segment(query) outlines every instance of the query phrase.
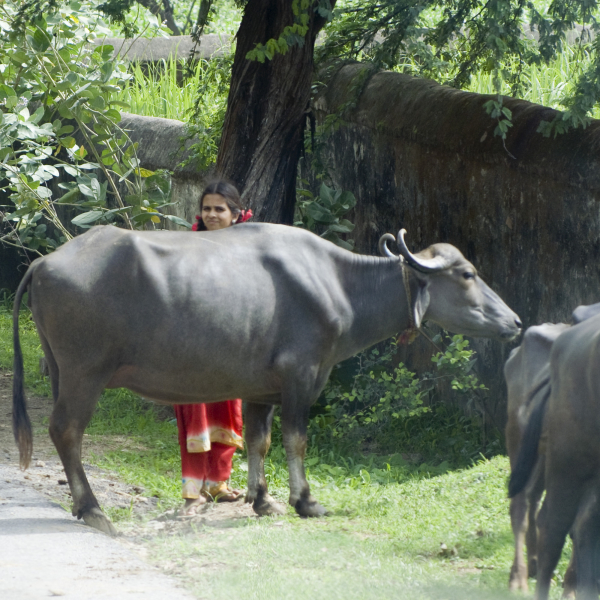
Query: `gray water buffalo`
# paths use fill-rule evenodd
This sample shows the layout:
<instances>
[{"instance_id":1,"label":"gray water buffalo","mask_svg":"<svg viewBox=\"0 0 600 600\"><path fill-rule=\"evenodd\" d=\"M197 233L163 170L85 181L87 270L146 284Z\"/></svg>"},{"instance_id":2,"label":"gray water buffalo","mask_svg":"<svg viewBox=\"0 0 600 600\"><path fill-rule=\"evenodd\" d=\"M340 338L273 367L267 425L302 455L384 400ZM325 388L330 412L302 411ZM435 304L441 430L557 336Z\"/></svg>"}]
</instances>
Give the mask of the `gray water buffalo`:
<instances>
[{"instance_id":1,"label":"gray water buffalo","mask_svg":"<svg viewBox=\"0 0 600 600\"><path fill-rule=\"evenodd\" d=\"M273 405L281 405L281 425L289 469L290 503L301 516L320 516L326 512L310 494L303 464L309 408L320 394L334 365L373 344L428 319L451 331L509 341L522 331L517 315L480 279L474 267L450 244L435 244L415 256L408 251L401 231L397 241L401 256L376 257L358 256L302 229L270 224L244 224L214 232L132 232L109 226L95 227L32 264L19 287L15 299L14 322L15 369L13 403L13 425L23 468L29 464L32 450L31 429L25 406L22 359L18 331L18 313L23 293L29 288L28 300L48 364L55 404L50 421L50 435L62 460L72 494L74 515L104 532L115 533L112 525L99 508L81 464L81 439L103 388L126 387L143 396L167 404L213 402L241 396L247 403L246 434L248 458L248 500L258 514L274 514L282 509L268 494L263 461L269 446ZM379 247L389 255L386 243L394 237L387 233Z\"/></svg>"},{"instance_id":2,"label":"gray water buffalo","mask_svg":"<svg viewBox=\"0 0 600 600\"><path fill-rule=\"evenodd\" d=\"M508 417L505 432L506 444L511 466L514 468L521 445L522 435L532 408L547 391L550 385L548 376L550 355L553 341L570 326L564 323L554 324L548 323L528 328L524 333L521 345L512 351L504 367L504 374L507 387L507 401ZM509 589L528 591L528 576L535 576L537 565L537 538L535 520L540 499L544 489L543 468L543 460L539 460L525 489L511 499L510 506L511 523L515 541L515 555L509 578ZM524 548L525 542L527 547L527 565L524 558Z\"/></svg>"},{"instance_id":3,"label":"gray water buffalo","mask_svg":"<svg viewBox=\"0 0 600 600\"><path fill-rule=\"evenodd\" d=\"M550 392L550 355L553 343L570 325L563 323L554 324L547 323L537 326L532 326L525 331L520 346L513 349L505 365L504 372L507 389L508 418L505 433L507 447L511 468L515 468L523 434L532 411L540 402L544 402ZM511 499L510 506L511 523L515 540L515 555L509 579L509 589L514 590L520 589L524 591L528 589L527 576L535 576L537 571L537 538L536 517L540 499L544 490L544 453L540 453L537 463L533 469L526 488ZM577 324L600 313L600 303L579 306L572 312L571 323ZM572 595L575 590L575 566L573 557L563 580L564 596ZM527 547L527 565L524 559L524 546L525 542Z\"/></svg>"},{"instance_id":4,"label":"gray water buffalo","mask_svg":"<svg viewBox=\"0 0 600 600\"><path fill-rule=\"evenodd\" d=\"M544 475L546 494L542 507L537 517L538 537L537 600L548 599L551 577L560 557L565 539L570 530L573 536L578 600L598 599L597 580L597 569L600 557L600 407L600 370L600 315L596 315L563 331L552 344L549 368L550 386L532 410L522 439L521 448L509 482L509 496L514 497L523 491L531 477L540 454L544 454Z\"/></svg>"}]
</instances>

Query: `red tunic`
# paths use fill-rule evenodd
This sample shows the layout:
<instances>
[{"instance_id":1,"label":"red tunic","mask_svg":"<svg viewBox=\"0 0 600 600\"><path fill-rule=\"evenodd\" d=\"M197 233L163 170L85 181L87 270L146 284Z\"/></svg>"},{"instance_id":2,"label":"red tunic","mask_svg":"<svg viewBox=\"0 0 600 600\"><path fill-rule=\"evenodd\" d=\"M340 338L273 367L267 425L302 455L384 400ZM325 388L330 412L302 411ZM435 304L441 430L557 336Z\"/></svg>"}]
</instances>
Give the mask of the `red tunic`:
<instances>
[{"instance_id":1,"label":"red tunic","mask_svg":"<svg viewBox=\"0 0 600 600\"><path fill-rule=\"evenodd\" d=\"M219 402L206 404L176 405L175 412L177 419L182 466L183 498L198 498L203 489L214 495L213 490L217 489L219 484L231 476L232 458L236 448L243 449L242 430L242 403L240 399Z\"/></svg>"}]
</instances>

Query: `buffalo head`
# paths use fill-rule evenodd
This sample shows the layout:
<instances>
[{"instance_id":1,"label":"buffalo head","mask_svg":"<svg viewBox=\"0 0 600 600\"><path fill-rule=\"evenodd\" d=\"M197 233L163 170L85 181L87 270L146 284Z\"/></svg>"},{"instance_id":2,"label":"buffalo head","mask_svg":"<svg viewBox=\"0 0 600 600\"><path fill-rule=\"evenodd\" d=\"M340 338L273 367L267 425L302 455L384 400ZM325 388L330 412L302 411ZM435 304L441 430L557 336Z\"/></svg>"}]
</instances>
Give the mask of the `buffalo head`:
<instances>
[{"instance_id":1,"label":"buffalo head","mask_svg":"<svg viewBox=\"0 0 600 600\"><path fill-rule=\"evenodd\" d=\"M415 326L419 326L422 320L429 319L449 331L477 337L489 337L509 342L521 333L522 327L520 319L503 301L479 276L474 266L466 260L460 251L452 245L443 243L435 244L416 254L412 254L408 249L404 240L405 231L403 228L398 235L397 244L402 260L403 268L408 269L408 279ZM386 245L387 241L396 241L391 234L385 234L380 241L380 250L384 255L393 256Z\"/></svg>"}]
</instances>

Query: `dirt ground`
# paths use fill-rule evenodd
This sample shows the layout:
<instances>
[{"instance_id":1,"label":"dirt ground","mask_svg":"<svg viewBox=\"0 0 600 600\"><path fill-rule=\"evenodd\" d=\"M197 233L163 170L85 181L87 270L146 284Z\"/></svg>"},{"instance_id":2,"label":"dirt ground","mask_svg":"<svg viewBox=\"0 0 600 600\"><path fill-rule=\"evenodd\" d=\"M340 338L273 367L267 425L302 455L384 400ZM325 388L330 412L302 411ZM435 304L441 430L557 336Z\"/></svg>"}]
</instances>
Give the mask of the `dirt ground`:
<instances>
[{"instance_id":1,"label":"dirt ground","mask_svg":"<svg viewBox=\"0 0 600 600\"><path fill-rule=\"evenodd\" d=\"M83 447L84 467L91 486L102 508L115 508L130 509L133 519L129 524L117 524L123 542L136 545L157 535L184 535L200 524L219 528L228 526L232 520L255 518L251 506L241 501L233 503L206 503L194 517L181 517L173 510L159 514L156 498L145 496L142 488L125 483L113 474L86 463L84 458L91 453L100 454L105 450L129 446L126 436L107 436L99 440L97 435L93 440L84 434ZM32 397L27 393L28 411L34 432L32 464L27 471L15 471L16 481L32 487L67 510L71 511L71 496L64 471L48 432L48 421L52 408L52 398ZM12 372L0 372L0 463L18 467L19 458L12 431ZM138 551L144 555L144 549L139 546Z\"/></svg>"}]
</instances>

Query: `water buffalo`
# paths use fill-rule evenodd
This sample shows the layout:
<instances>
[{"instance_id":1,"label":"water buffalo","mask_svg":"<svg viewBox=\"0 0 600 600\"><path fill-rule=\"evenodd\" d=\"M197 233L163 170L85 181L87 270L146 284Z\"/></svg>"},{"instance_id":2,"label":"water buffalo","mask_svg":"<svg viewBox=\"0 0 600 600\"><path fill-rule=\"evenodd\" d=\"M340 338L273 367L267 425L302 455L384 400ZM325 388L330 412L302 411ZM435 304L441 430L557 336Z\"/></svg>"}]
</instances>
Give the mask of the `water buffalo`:
<instances>
[{"instance_id":1,"label":"water buffalo","mask_svg":"<svg viewBox=\"0 0 600 600\"><path fill-rule=\"evenodd\" d=\"M269 446L273 405L280 404L282 431L289 469L290 503L301 516L320 516L326 512L311 495L303 466L309 407L316 401L334 365L373 344L428 319L451 331L509 341L519 334L522 326L516 314L480 279L474 267L450 244L436 244L413 256L407 249L401 231L397 241L401 256L371 257L356 255L302 229L270 224L245 224L214 232L132 232L109 226L95 227L32 264L17 290L14 314L15 370L13 400L13 425L23 468L30 462L32 443L23 390L23 366L18 334L18 311L25 289L48 363L55 405L50 421L50 434L62 461L72 493L74 515L104 532L115 533L112 525L99 508L81 464L81 437L104 388L126 387L147 398L170 404L220 401L237 396L247 401L246 434L248 457L248 491L246 499L258 514L275 514L282 509L268 494L263 461ZM387 242L394 237L387 233L379 247L388 255Z\"/></svg>"},{"instance_id":2,"label":"water buffalo","mask_svg":"<svg viewBox=\"0 0 600 600\"><path fill-rule=\"evenodd\" d=\"M600 391L600 374L597 369L600 358L600 315L596 315L563 331L552 344L549 368L550 385L531 412L522 440L521 447L509 483L509 496L514 497L523 491L531 476L540 453L544 455L544 475L546 496L537 518L538 536L538 558L536 600L548 599L551 577L560 557L565 538L570 530L573 537L577 584L577 599L598 598L597 581L600 535L600 408L598 401Z\"/></svg>"},{"instance_id":3,"label":"water buffalo","mask_svg":"<svg viewBox=\"0 0 600 600\"><path fill-rule=\"evenodd\" d=\"M515 468L523 434L532 410L541 402L543 403L550 392L550 354L553 343L570 325L563 323L554 324L547 323L537 326L532 326L525 331L520 346L513 349L505 365L504 372L507 389L508 418L505 433L507 447L511 468ZM544 490L544 461L541 453L524 490L512 498L510 504L511 523L515 540L515 555L509 579L509 589L514 590L520 589L526 591L528 576L535 576L537 571L537 539L536 516L542 494ZM572 312L571 323L576 324L600 313L600 303L579 306ZM563 581L564 597L575 593L575 564L572 558ZM527 547L527 565L524 559L524 541Z\"/></svg>"},{"instance_id":4,"label":"water buffalo","mask_svg":"<svg viewBox=\"0 0 600 600\"><path fill-rule=\"evenodd\" d=\"M563 323L555 324L545 324L529 327L524 333L521 345L512 351L504 367L504 372L507 389L507 401L508 417L505 432L506 444L511 466L514 468L521 445L521 440L527 421L532 409L549 388L548 370L551 350L554 341L569 325ZM543 468L543 460L539 460L525 489L511 499L510 506L511 523L515 540L515 554L509 580L509 589L514 590L528 590L528 576L535 576L537 565L537 538L535 520L540 499L544 489ZM525 541L527 546L527 565L524 559L524 547Z\"/></svg>"}]
</instances>

